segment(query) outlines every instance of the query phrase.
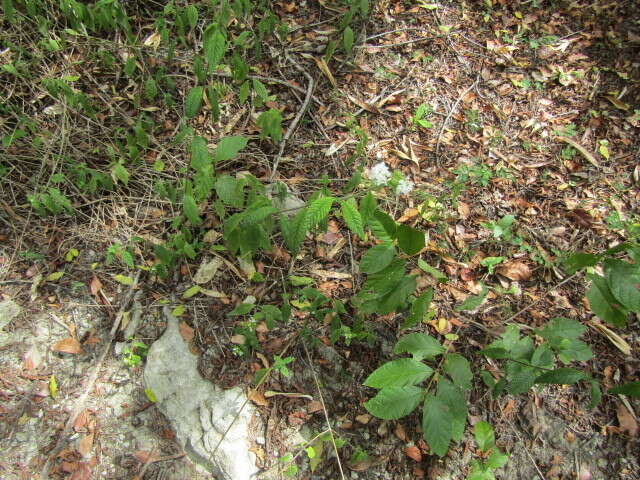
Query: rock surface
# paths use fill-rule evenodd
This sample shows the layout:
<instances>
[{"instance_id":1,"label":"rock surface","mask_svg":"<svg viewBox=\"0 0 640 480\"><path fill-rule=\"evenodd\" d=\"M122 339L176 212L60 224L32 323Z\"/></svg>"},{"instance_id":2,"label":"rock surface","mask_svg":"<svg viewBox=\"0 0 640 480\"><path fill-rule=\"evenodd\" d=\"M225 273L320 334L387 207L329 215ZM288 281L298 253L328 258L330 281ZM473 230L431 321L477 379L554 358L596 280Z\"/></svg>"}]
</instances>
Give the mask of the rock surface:
<instances>
[{"instance_id":1,"label":"rock surface","mask_svg":"<svg viewBox=\"0 0 640 480\"><path fill-rule=\"evenodd\" d=\"M255 410L246 400L245 394L238 388L224 390L203 379L197 369L198 357L191 353L179 332L177 319L166 308L167 328L162 337L153 344L148 353L144 377L146 387L152 390L156 397L159 410L169 419L176 432L176 438L192 461L224 480L248 480L256 477L258 470L255 464L255 455L249 451L252 434L252 423L256 417Z\"/></svg>"}]
</instances>

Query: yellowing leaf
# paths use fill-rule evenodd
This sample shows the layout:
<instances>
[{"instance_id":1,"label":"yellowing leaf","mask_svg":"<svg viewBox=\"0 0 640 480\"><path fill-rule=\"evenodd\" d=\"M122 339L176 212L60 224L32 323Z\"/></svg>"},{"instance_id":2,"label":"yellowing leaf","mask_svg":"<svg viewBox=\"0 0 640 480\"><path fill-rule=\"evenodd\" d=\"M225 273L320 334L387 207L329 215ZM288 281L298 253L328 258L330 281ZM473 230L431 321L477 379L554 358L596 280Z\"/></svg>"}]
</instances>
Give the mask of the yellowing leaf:
<instances>
[{"instance_id":1,"label":"yellowing leaf","mask_svg":"<svg viewBox=\"0 0 640 480\"><path fill-rule=\"evenodd\" d=\"M172 310L172 315L176 317L178 317L182 316L185 312L185 308L183 305L179 305Z\"/></svg>"},{"instance_id":2,"label":"yellowing leaf","mask_svg":"<svg viewBox=\"0 0 640 480\"><path fill-rule=\"evenodd\" d=\"M194 285L185 291L182 296L183 299L188 299L194 296L200 292L201 291L201 287L197 285Z\"/></svg>"},{"instance_id":3,"label":"yellowing leaf","mask_svg":"<svg viewBox=\"0 0 640 480\"><path fill-rule=\"evenodd\" d=\"M125 275L118 274L113 276L114 280L115 280L120 283L126 285L133 285L134 281L134 279L130 277Z\"/></svg>"},{"instance_id":4,"label":"yellowing leaf","mask_svg":"<svg viewBox=\"0 0 640 480\"><path fill-rule=\"evenodd\" d=\"M66 261L69 262L73 261L79 254L79 252L77 249L73 248L66 253L65 258Z\"/></svg>"},{"instance_id":5,"label":"yellowing leaf","mask_svg":"<svg viewBox=\"0 0 640 480\"><path fill-rule=\"evenodd\" d=\"M49 281L53 282L59 280L64 274L64 272L54 272L47 276L46 280Z\"/></svg>"},{"instance_id":6,"label":"yellowing leaf","mask_svg":"<svg viewBox=\"0 0 640 480\"><path fill-rule=\"evenodd\" d=\"M49 390L51 398L55 399L57 395L58 389L57 381L55 377L55 375L51 375L50 379L49 380Z\"/></svg>"},{"instance_id":7,"label":"yellowing leaf","mask_svg":"<svg viewBox=\"0 0 640 480\"><path fill-rule=\"evenodd\" d=\"M155 394L152 389L148 388L147 387L144 391L145 394L149 401L153 403L157 403L157 398Z\"/></svg>"},{"instance_id":8,"label":"yellowing leaf","mask_svg":"<svg viewBox=\"0 0 640 480\"><path fill-rule=\"evenodd\" d=\"M330 82L334 88L337 88L337 83L328 66L324 59L320 58L315 58L314 56L314 60L315 60L318 67L321 71L327 78Z\"/></svg>"}]
</instances>

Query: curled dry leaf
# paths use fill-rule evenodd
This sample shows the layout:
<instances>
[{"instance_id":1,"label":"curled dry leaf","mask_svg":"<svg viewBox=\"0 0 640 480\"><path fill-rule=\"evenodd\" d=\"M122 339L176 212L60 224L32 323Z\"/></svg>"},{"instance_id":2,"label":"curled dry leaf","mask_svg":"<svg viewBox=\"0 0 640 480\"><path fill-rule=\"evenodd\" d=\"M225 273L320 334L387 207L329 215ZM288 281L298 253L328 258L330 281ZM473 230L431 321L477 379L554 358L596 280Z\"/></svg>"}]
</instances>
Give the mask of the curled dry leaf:
<instances>
[{"instance_id":1,"label":"curled dry leaf","mask_svg":"<svg viewBox=\"0 0 640 480\"><path fill-rule=\"evenodd\" d=\"M262 392L252 389L250 389L248 395L249 400L250 400L257 405L262 406L266 406L268 405L268 401Z\"/></svg>"},{"instance_id":2,"label":"curled dry leaf","mask_svg":"<svg viewBox=\"0 0 640 480\"><path fill-rule=\"evenodd\" d=\"M81 344L75 338L69 337L58 342L53 346L53 350L61 353L78 354L82 352Z\"/></svg>"},{"instance_id":3,"label":"curled dry leaf","mask_svg":"<svg viewBox=\"0 0 640 480\"><path fill-rule=\"evenodd\" d=\"M96 296L102 288L102 284L96 275L93 275L93 276L90 282L90 290L92 295Z\"/></svg>"},{"instance_id":4,"label":"curled dry leaf","mask_svg":"<svg viewBox=\"0 0 640 480\"><path fill-rule=\"evenodd\" d=\"M513 260L505 263L496 268L497 273L506 277L514 281L523 281L528 280L531 276L531 271L529 267L526 263L517 260Z\"/></svg>"},{"instance_id":5,"label":"curled dry leaf","mask_svg":"<svg viewBox=\"0 0 640 480\"><path fill-rule=\"evenodd\" d=\"M413 446L406 447L404 451L406 455L417 462L421 462L422 460L422 454L420 450L417 446L413 445Z\"/></svg>"},{"instance_id":6,"label":"curled dry leaf","mask_svg":"<svg viewBox=\"0 0 640 480\"><path fill-rule=\"evenodd\" d=\"M187 324L185 321L179 323L179 330L180 334L185 341L185 342L189 343L193 340L194 336L194 329Z\"/></svg>"},{"instance_id":7,"label":"curled dry leaf","mask_svg":"<svg viewBox=\"0 0 640 480\"><path fill-rule=\"evenodd\" d=\"M398 439L399 439L403 442L407 442L408 438L404 427L401 423L397 423L395 429L394 428L394 433Z\"/></svg>"},{"instance_id":8,"label":"curled dry leaf","mask_svg":"<svg viewBox=\"0 0 640 480\"><path fill-rule=\"evenodd\" d=\"M88 433L81 438L78 443L78 450L83 457L88 457L92 451L94 438L94 433Z\"/></svg>"},{"instance_id":9,"label":"curled dry leaf","mask_svg":"<svg viewBox=\"0 0 640 480\"><path fill-rule=\"evenodd\" d=\"M617 409L617 415L618 421L620 425L620 431L628 433L631 437L637 436L638 432L638 424L634 417L629 411L625 405L621 403Z\"/></svg>"}]
</instances>

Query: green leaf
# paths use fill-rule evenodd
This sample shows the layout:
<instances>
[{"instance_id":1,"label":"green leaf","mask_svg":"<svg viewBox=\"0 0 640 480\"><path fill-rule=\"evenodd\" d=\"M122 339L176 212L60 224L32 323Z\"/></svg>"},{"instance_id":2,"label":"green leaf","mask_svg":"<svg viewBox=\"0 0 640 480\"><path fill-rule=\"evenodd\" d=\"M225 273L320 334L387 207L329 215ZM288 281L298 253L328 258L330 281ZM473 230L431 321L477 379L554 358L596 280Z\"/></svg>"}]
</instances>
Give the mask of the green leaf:
<instances>
[{"instance_id":1,"label":"green leaf","mask_svg":"<svg viewBox=\"0 0 640 480\"><path fill-rule=\"evenodd\" d=\"M539 370L529 367L525 367L509 378L509 382L506 389L510 394L515 395L524 393L531 389L535 383L539 372Z\"/></svg>"},{"instance_id":2,"label":"green leaf","mask_svg":"<svg viewBox=\"0 0 640 480\"><path fill-rule=\"evenodd\" d=\"M54 282L58 280L64 276L64 272L60 271L56 272L54 272L48 275L46 278L47 281Z\"/></svg>"},{"instance_id":3,"label":"green leaf","mask_svg":"<svg viewBox=\"0 0 640 480\"><path fill-rule=\"evenodd\" d=\"M581 380L587 379L589 377L583 372L573 368L559 368L545 373L539 376L535 380L535 384L574 384Z\"/></svg>"},{"instance_id":4,"label":"green leaf","mask_svg":"<svg viewBox=\"0 0 640 480\"><path fill-rule=\"evenodd\" d=\"M391 387L401 387L418 384L433 374L433 370L422 362L407 358L397 359L386 363L371 373L364 383L366 386L379 389Z\"/></svg>"},{"instance_id":5,"label":"green leaf","mask_svg":"<svg viewBox=\"0 0 640 480\"><path fill-rule=\"evenodd\" d=\"M604 263L605 276L611 292L616 299L625 307L631 311L640 313L640 266L632 264L616 259L607 259Z\"/></svg>"},{"instance_id":6,"label":"green leaf","mask_svg":"<svg viewBox=\"0 0 640 480\"><path fill-rule=\"evenodd\" d=\"M171 315L175 317L181 317L185 312L185 307L182 305L178 305L172 310Z\"/></svg>"},{"instance_id":7,"label":"green leaf","mask_svg":"<svg viewBox=\"0 0 640 480\"><path fill-rule=\"evenodd\" d=\"M182 297L184 299L188 299L194 296L200 292L202 288L198 285L194 285L186 290L183 294Z\"/></svg>"},{"instance_id":8,"label":"green leaf","mask_svg":"<svg viewBox=\"0 0 640 480\"><path fill-rule=\"evenodd\" d=\"M438 282L442 283L446 283L448 281L448 277L438 270L428 264L423 260L419 257L418 262L418 267L435 278Z\"/></svg>"},{"instance_id":9,"label":"green leaf","mask_svg":"<svg viewBox=\"0 0 640 480\"><path fill-rule=\"evenodd\" d=\"M192 225L197 226L201 224L202 220L199 215L198 207L192 195L185 194L183 198L183 207L185 215Z\"/></svg>"},{"instance_id":10,"label":"green leaf","mask_svg":"<svg viewBox=\"0 0 640 480\"><path fill-rule=\"evenodd\" d=\"M157 397L152 389L148 388L147 387L144 391L145 395L149 401L153 403L157 403Z\"/></svg>"},{"instance_id":11,"label":"green leaf","mask_svg":"<svg viewBox=\"0 0 640 480\"><path fill-rule=\"evenodd\" d=\"M135 280L131 277L125 275L117 274L113 276L114 280L124 285L133 285L134 281Z\"/></svg>"},{"instance_id":12,"label":"green leaf","mask_svg":"<svg viewBox=\"0 0 640 480\"><path fill-rule=\"evenodd\" d=\"M389 215L379 210L376 210L373 215L373 216L381 225L386 233L390 238L395 239L396 237L398 225Z\"/></svg>"},{"instance_id":13,"label":"green leaf","mask_svg":"<svg viewBox=\"0 0 640 480\"><path fill-rule=\"evenodd\" d=\"M355 204L355 200L351 199L345 201L340 201L341 209L344 220L347 226L353 233L361 238L364 238L365 234L363 225L363 221L360 213L357 209Z\"/></svg>"},{"instance_id":14,"label":"green leaf","mask_svg":"<svg viewBox=\"0 0 640 480\"><path fill-rule=\"evenodd\" d=\"M460 354L452 353L445 356L444 370L451 378L456 386L464 390L471 390L471 381L473 377L468 360Z\"/></svg>"},{"instance_id":15,"label":"green leaf","mask_svg":"<svg viewBox=\"0 0 640 480\"><path fill-rule=\"evenodd\" d=\"M602 395L599 383L595 380L591 380L591 401L588 406L589 409L594 408L600 403ZM640 395L640 389L639 391L639 397Z\"/></svg>"},{"instance_id":16,"label":"green leaf","mask_svg":"<svg viewBox=\"0 0 640 480\"><path fill-rule=\"evenodd\" d=\"M452 440L458 443L462 440L466 426L467 416L468 416L467 403L463 391L445 378L440 378L437 387L437 398L448 406L451 416L451 436Z\"/></svg>"},{"instance_id":17,"label":"green leaf","mask_svg":"<svg viewBox=\"0 0 640 480\"><path fill-rule=\"evenodd\" d=\"M619 327L625 327L627 320L627 310L622 306L618 302L614 297L604 277L598 275L590 274L587 277L592 280L592 285L586 295L591 308L596 315L606 322Z\"/></svg>"},{"instance_id":18,"label":"green leaf","mask_svg":"<svg viewBox=\"0 0 640 480\"><path fill-rule=\"evenodd\" d=\"M196 6L194 5L189 5L185 10L187 22L190 28L191 29L192 29L197 25L198 17L198 10Z\"/></svg>"},{"instance_id":19,"label":"green leaf","mask_svg":"<svg viewBox=\"0 0 640 480\"><path fill-rule=\"evenodd\" d=\"M415 361L421 361L424 359L432 359L446 351L446 350L435 338L423 333L413 333L401 337L396 344L393 351L395 354L410 353Z\"/></svg>"},{"instance_id":20,"label":"green leaf","mask_svg":"<svg viewBox=\"0 0 640 480\"><path fill-rule=\"evenodd\" d=\"M212 165L212 158L209 152L206 139L200 136L194 136L191 145L191 166L194 170L201 171Z\"/></svg>"},{"instance_id":21,"label":"green leaf","mask_svg":"<svg viewBox=\"0 0 640 480\"><path fill-rule=\"evenodd\" d=\"M402 251L408 255L414 255L423 249L425 245L425 236L423 232L406 225L399 225L396 231L399 246Z\"/></svg>"},{"instance_id":22,"label":"green leaf","mask_svg":"<svg viewBox=\"0 0 640 480\"><path fill-rule=\"evenodd\" d=\"M369 249L362 257L360 261L359 268L362 273L371 274L379 272L388 266L393 260L396 254L395 248L393 246L383 245L378 245Z\"/></svg>"},{"instance_id":23,"label":"green leaf","mask_svg":"<svg viewBox=\"0 0 640 480\"><path fill-rule=\"evenodd\" d=\"M489 423L485 421L479 421L474 427L474 434L476 442L479 448L482 452L486 452L490 449L495 446L495 436L493 427Z\"/></svg>"},{"instance_id":24,"label":"green leaf","mask_svg":"<svg viewBox=\"0 0 640 480\"><path fill-rule=\"evenodd\" d=\"M215 184L216 193L223 202L236 208L242 208L244 202L243 183L228 175L223 175L218 177Z\"/></svg>"},{"instance_id":25,"label":"green leaf","mask_svg":"<svg viewBox=\"0 0 640 480\"><path fill-rule=\"evenodd\" d=\"M344 48L347 53L351 53L354 43L354 39L355 39L353 30L348 26L344 29L343 36L343 44Z\"/></svg>"},{"instance_id":26,"label":"green leaf","mask_svg":"<svg viewBox=\"0 0 640 480\"><path fill-rule=\"evenodd\" d=\"M640 381L635 381L619 386L609 389L607 393L622 395L628 395L633 397L640 398Z\"/></svg>"},{"instance_id":27,"label":"green leaf","mask_svg":"<svg viewBox=\"0 0 640 480\"><path fill-rule=\"evenodd\" d=\"M410 314L406 317L401 326L402 329L410 328L421 323L426 315L433 298L433 288L430 287L417 298L413 302L411 306Z\"/></svg>"},{"instance_id":28,"label":"green leaf","mask_svg":"<svg viewBox=\"0 0 640 480\"><path fill-rule=\"evenodd\" d=\"M144 87L145 96L147 100L152 101L156 98L158 91L156 82L154 78L153 77L149 77L145 82Z\"/></svg>"},{"instance_id":29,"label":"green leaf","mask_svg":"<svg viewBox=\"0 0 640 480\"><path fill-rule=\"evenodd\" d=\"M495 347L489 347L481 350L479 352L488 358L499 359L506 359L511 357L509 351L503 348Z\"/></svg>"},{"instance_id":30,"label":"green leaf","mask_svg":"<svg viewBox=\"0 0 640 480\"><path fill-rule=\"evenodd\" d=\"M395 288L381 298L378 303L377 309L379 314L385 315L403 308L408 296L414 292L416 288L416 281L415 276L404 276L395 287Z\"/></svg>"},{"instance_id":31,"label":"green leaf","mask_svg":"<svg viewBox=\"0 0 640 480\"><path fill-rule=\"evenodd\" d=\"M263 102L267 100L269 96L268 92L264 84L259 80L254 78L253 80L252 78L253 88L257 95Z\"/></svg>"},{"instance_id":32,"label":"green leaf","mask_svg":"<svg viewBox=\"0 0 640 480\"><path fill-rule=\"evenodd\" d=\"M314 279L310 277L300 276L290 275L289 278L290 283L294 286L306 286L310 285L314 283Z\"/></svg>"},{"instance_id":33,"label":"green leaf","mask_svg":"<svg viewBox=\"0 0 640 480\"><path fill-rule=\"evenodd\" d=\"M497 450L495 450L490 454L485 463L486 466L494 470L503 467L507 463L509 456Z\"/></svg>"},{"instance_id":34,"label":"green leaf","mask_svg":"<svg viewBox=\"0 0 640 480\"><path fill-rule=\"evenodd\" d=\"M204 86L196 86L189 90L186 98L185 105L185 114L188 118L192 118L198 115L200 111L202 104L204 90Z\"/></svg>"},{"instance_id":35,"label":"green leaf","mask_svg":"<svg viewBox=\"0 0 640 480\"><path fill-rule=\"evenodd\" d=\"M457 311L471 311L476 309L482 304L488 293L488 288L482 283L482 289L479 295L475 296L470 296L465 299L462 304L459 305L454 308Z\"/></svg>"},{"instance_id":36,"label":"green leaf","mask_svg":"<svg viewBox=\"0 0 640 480\"><path fill-rule=\"evenodd\" d=\"M429 394L425 399L422 424L424 438L432 451L439 456L442 457L447 453L452 436L452 429L453 419L448 406L441 400L432 394Z\"/></svg>"},{"instance_id":37,"label":"green leaf","mask_svg":"<svg viewBox=\"0 0 640 480\"><path fill-rule=\"evenodd\" d=\"M130 177L129 173L122 163L121 161L117 163L112 167L112 177L114 180L122 182L124 185L128 185L128 182Z\"/></svg>"},{"instance_id":38,"label":"green leaf","mask_svg":"<svg viewBox=\"0 0 640 480\"><path fill-rule=\"evenodd\" d=\"M580 270L587 267L591 267L596 265L600 261L600 257L595 255L579 252L580 253L575 253L568 257L563 263L568 275L571 275Z\"/></svg>"},{"instance_id":39,"label":"green leaf","mask_svg":"<svg viewBox=\"0 0 640 480\"><path fill-rule=\"evenodd\" d=\"M239 305L235 307L232 311L227 314L227 316L239 316L247 314L255 307L255 305L251 303L240 303Z\"/></svg>"},{"instance_id":40,"label":"green leaf","mask_svg":"<svg viewBox=\"0 0 640 480\"><path fill-rule=\"evenodd\" d=\"M266 138L267 136L271 137L274 142L279 142L282 138L282 129L281 125L282 121L282 114L277 110L272 108L264 112L257 118L256 123L261 128L260 138Z\"/></svg>"},{"instance_id":41,"label":"green leaf","mask_svg":"<svg viewBox=\"0 0 640 480\"><path fill-rule=\"evenodd\" d=\"M578 321L562 317L556 317L551 320L545 325L543 329L536 330L537 334L551 342L555 340L570 339L577 339L586 331L586 327L579 322Z\"/></svg>"},{"instance_id":42,"label":"green leaf","mask_svg":"<svg viewBox=\"0 0 640 480\"><path fill-rule=\"evenodd\" d=\"M205 56L208 66L208 71L213 72L214 70L222 60L226 51L227 45L226 38L223 32L214 24L210 24L204 32L203 47Z\"/></svg>"},{"instance_id":43,"label":"green leaf","mask_svg":"<svg viewBox=\"0 0 640 480\"><path fill-rule=\"evenodd\" d=\"M237 154L246 147L248 141L247 137L241 136L229 136L221 139L216 148L215 153L215 161L217 162L230 160L236 157Z\"/></svg>"},{"instance_id":44,"label":"green leaf","mask_svg":"<svg viewBox=\"0 0 640 480\"><path fill-rule=\"evenodd\" d=\"M411 413L418 405L423 397L423 389L415 386L406 386L402 387L391 387L380 390L376 396L363 404L367 411L378 418L388 420L399 419Z\"/></svg>"},{"instance_id":45,"label":"green leaf","mask_svg":"<svg viewBox=\"0 0 640 480\"><path fill-rule=\"evenodd\" d=\"M49 391L51 398L55 399L57 395L58 391L58 386L57 381L55 375L51 375L49 379Z\"/></svg>"}]
</instances>

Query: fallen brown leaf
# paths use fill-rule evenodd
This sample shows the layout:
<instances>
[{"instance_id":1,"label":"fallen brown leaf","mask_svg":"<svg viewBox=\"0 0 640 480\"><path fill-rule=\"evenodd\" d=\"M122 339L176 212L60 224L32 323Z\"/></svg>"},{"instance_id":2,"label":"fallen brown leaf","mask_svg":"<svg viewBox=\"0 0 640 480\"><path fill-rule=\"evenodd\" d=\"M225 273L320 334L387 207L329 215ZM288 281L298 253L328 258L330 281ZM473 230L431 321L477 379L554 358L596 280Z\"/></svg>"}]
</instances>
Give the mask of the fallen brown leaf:
<instances>
[{"instance_id":1,"label":"fallen brown leaf","mask_svg":"<svg viewBox=\"0 0 640 480\"><path fill-rule=\"evenodd\" d=\"M631 437L637 436L638 432L638 426L637 422L633 416L624 404L620 403L617 409L617 415L618 421L620 425L620 431L628 433Z\"/></svg>"},{"instance_id":2,"label":"fallen brown leaf","mask_svg":"<svg viewBox=\"0 0 640 480\"><path fill-rule=\"evenodd\" d=\"M179 330L180 334L185 341L185 342L189 343L193 340L194 336L194 329L187 324L185 321L179 323Z\"/></svg>"},{"instance_id":3,"label":"fallen brown leaf","mask_svg":"<svg viewBox=\"0 0 640 480\"><path fill-rule=\"evenodd\" d=\"M75 338L69 337L58 342L53 346L53 350L61 353L78 354L82 352L81 344Z\"/></svg>"},{"instance_id":4,"label":"fallen brown leaf","mask_svg":"<svg viewBox=\"0 0 640 480\"><path fill-rule=\"evenodd\" d=\"M94 433L88 433L81 438L78 443L78 450L83 457L88 457L93 447Z\"/></svg>"},{"instance_id":5,"label":"fallen brown leaf","mask_svg":"<svg viewBox=\"0 0 640 480\"><path fill-rule=\"evenodd\" d=\"M531 276L531 271L528 265L521 261L515 260L511 260L501 265L496 268L496 272L514 281L523 281L528 280Z\"/></svg>"},{"instance_id":6,"label":"fallen brown leaf","mask_svg":"<svg viewBox=\"0 0 640 480\"><path fill-rule=\"evenodd\" d=\"M422 460L422 454L420 450L417 446L413 445L413 446L406 447L404 451L407 456L417 462L421 462Z\"/></svg>"},{"instance_id":7,"label":"fallen brown leaf","mask_svg":"<svg viewBox=\"0 0 640 480\"><path fill-rule=\"evenodd\" d=\"M250 389L249 392L248 396L249 400L250 400L257 405L262 406L267 406L268 404L268 400L267 400L262 392L256 390Z\"/></svg>"}]
</instances>

